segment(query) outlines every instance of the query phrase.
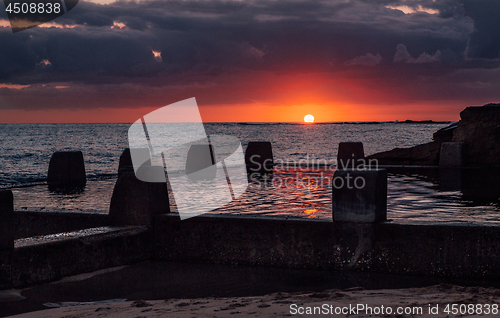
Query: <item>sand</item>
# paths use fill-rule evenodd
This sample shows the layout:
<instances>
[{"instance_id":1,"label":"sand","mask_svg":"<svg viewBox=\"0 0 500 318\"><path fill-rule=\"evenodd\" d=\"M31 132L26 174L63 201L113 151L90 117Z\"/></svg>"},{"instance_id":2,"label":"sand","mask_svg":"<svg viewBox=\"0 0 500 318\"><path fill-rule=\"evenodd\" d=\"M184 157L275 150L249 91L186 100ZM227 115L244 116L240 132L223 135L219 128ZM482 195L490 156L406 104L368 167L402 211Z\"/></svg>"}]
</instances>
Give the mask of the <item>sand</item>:
<instances>
[{"instance_id":1,"label":"sand","mask_svg":"<svg viewBox=\"0 0 500 318\"><path fill-rule=\"evenodd\" d=\"M344 290L329 290L322 292L277 293L256 297L210 298L109 302L102 303L74 304L63 303L54 305L67 306L17 315L12 317L63 317L67 318L88 317L271 317L463 317L500 317L497 307L500 302L500 288L466 287L444 284L434 286L421 288L371 290L363 290L359 288ZM444 312L448 304L451 311L455 307L459 314ZM406 314L397 314L397 309L408 310ZM344 310L343 314L335 314L335 310ZM371 307L372 313L365 307ZM390 315L388 306L393 311ZM460 310L465 314L460 316ZM358 305L360 310L355 311ZM305 314L300 314L302 309ZM489 310L489 315L484 313Z\"/></svg>"}]
</instances>

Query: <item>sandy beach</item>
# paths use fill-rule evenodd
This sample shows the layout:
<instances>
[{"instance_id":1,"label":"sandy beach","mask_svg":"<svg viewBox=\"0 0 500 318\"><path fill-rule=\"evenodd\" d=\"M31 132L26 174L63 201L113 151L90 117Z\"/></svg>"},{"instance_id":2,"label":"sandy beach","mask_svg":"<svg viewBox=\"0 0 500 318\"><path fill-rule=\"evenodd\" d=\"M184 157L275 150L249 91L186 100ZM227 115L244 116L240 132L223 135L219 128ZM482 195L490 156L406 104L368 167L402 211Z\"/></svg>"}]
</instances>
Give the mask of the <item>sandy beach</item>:
<instances>
[{"instance_id":1,"label":"sandy beach","mask_svg":"<svg viewBox=\"0 0 500 318\"><path fill-rule=\"evenodd\" d=\"M477 287L465 287L447 284L441 284L423 288L368 290L357 288L345 290L334 289L321 292L274 293L259 297L206 298L188 299L177 299L146 301L107 302L95 303L60 303L61 307L12 316L17 318L26 317L153 317L287 317L291 316L302 317L455 317L462 316L473 317L498 316L498 304L500 300L500 289ZM456 308L458 314L444 312L449 304L448 309ZM468 304L474 304L473 310ZM489 308L490 313L486 314Z\"/></svg>"}]
</instances>

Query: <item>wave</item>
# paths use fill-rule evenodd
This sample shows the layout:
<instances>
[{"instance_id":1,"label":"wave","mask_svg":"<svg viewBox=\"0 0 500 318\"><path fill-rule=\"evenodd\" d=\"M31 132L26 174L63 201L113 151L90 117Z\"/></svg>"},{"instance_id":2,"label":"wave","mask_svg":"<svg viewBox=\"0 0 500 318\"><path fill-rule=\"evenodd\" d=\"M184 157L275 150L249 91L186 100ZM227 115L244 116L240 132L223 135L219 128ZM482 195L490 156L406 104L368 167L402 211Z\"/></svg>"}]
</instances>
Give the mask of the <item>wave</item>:
<instances>
[{"instance_id":1,"label":"wave","mask_svg":"<svg viewBox=\"0 0 500 318\"><path fill-rule=\"evenodd\" d=\"M12 176L9 178L0 178L0 189L20 188L37 186L42 185L47 185L47 181L46 176L42 177L28 177L16 176ZM117 177L117 173L87 173L87 181L94 181L107 180L112 179Z\"/></svg>"}]
</instances>

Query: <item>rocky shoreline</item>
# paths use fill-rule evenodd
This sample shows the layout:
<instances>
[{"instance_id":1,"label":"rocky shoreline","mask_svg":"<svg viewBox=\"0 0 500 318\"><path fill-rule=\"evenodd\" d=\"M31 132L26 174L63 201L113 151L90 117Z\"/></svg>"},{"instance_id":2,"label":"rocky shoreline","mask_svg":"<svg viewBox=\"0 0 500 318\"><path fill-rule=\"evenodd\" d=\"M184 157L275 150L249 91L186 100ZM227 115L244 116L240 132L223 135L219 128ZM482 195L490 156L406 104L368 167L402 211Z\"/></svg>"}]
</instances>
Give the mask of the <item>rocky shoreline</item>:
<instances>
[{"instance_id":1,"label":"rocky shoreline","mask_svg":"<svg viewBox=\"0 0 500 318\"><path fill-rule=\"evenodd\" d=\"M442 129L433 134L433 141L428 143L423 144L408 148L396 148L392 150L378 153L369 156L365 159L377 159L380 165L411 165L434 166L439 165L442 143L447 142L462 143L464 147L463 157L464 155L463 165L469 167L500 167L500 104L489 103L483 106L474 106L468 107L460 113L460 121Z\"/></svg>"}]
</instances>

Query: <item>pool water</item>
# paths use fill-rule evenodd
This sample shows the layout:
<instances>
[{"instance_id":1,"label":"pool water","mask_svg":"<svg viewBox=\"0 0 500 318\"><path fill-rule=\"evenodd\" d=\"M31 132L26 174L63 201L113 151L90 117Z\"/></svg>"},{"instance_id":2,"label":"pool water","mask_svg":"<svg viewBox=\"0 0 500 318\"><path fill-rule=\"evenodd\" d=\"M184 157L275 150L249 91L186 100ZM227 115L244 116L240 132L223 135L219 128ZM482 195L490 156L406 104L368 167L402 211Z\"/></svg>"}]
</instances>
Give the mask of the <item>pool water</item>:
<instances>
[{"instance_id":1,"label":"pool water","mask_svg":"<svg viewBox=\"0 0 500 318\"><path fill-rule=\"evenodd\" d=\"M500 172L495 170L469 169L449 169L404 167L406 168L388 168L388 196L387 217L392 222L411 224L433 223L498 225L500 221ZM254 182L250 182L247 191L236 200L209 213L238 215L283 217L290 218L309 218L332 219L332 204L331 200L333 171L327 168L275 168L272 180ZM74 194L56 194L49 192L46 185L40 185L12 189L15 200L15 210L107 213L116 177L102 180L90 180L83 192ZM170 209L175 213L175 205Z\"/></svg>"}]
</instances>

